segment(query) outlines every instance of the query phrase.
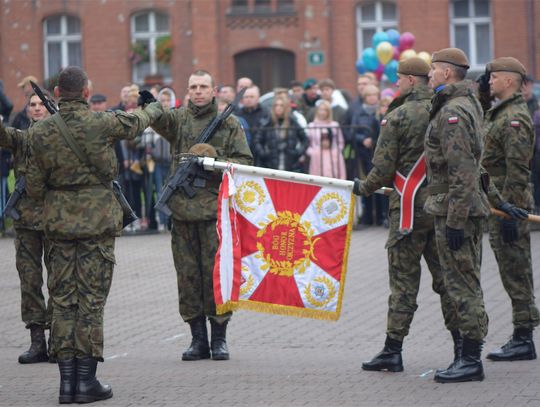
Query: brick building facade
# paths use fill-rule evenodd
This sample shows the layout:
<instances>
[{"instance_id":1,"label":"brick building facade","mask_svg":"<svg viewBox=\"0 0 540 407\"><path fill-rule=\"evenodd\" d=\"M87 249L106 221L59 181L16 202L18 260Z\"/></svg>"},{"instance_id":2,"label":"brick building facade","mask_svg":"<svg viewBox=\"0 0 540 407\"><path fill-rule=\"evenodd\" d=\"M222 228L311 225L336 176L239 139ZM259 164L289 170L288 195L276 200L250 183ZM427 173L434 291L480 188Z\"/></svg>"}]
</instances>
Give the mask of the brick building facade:
<instances>
[{"instance_id":1,"label":"brick building facade","mask_svg":"<svg viewBox=\"0 0 540 407\"><path fill-rule=\"evenodd\" d=\"M291 79L332 77L338 86L354 93L355 63L363 46L370 46L372 32L394 27L401 32L410 31L416 36L415 50L430 52L448 46L458 46L466 48L475 70L481 71L487 58L511 55L521 60L535 77L540 77L540 53L536 52L540 43L540 26L534 22L540 19L540 0L105 0L3 0L0 10L0 79L4 80L6 92L20 108L24 98L15 85L26 75L34 75L41 81L57 72L59 67L74 63L79 64L87 71L94 84L94 92L106 94L112 104L117 102L120 88L133 81L141 83L161 80L170 85L182 96L189 73L198 68L204 68L215 74L218 84L233 83L238 76L251 75L265 92L277 85L287 85Z\"/></svg>"}]
</instances>

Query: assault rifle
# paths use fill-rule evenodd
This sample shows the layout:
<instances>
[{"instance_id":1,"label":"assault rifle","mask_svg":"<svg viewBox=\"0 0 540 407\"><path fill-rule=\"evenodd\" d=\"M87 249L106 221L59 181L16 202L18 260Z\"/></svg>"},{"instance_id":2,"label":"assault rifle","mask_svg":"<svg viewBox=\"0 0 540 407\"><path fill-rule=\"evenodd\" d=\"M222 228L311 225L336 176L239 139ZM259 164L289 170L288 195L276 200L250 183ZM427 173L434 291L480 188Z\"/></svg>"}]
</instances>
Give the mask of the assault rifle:
<instances>
[{"instance_id":1,"label":"assault rifle","mask_svg":"<svg viewBox=\"0 0 540 407\"><path fill-rule=\"evenodd\" d=\"M172 213L167 203L176 191L183 191L190 200L197 194L193 187L199 188L203 188L210 176L202 168L197 156L187 156L180 161L176 168L174 174L169 178L167 183L164 187L155 208L169 217ZM195 144L206 143L211 139L222 124L234 111L247 88L243 88L236 96L233 102L227 105L224 111L216 116L212 121L201 133L196 139Z\"/></svg>"},{"instance_id":2,"label":"assault rifle","mask_svg":"<svg viewBox=\"0 0 540 407\"><path fill-rule=\"evenodd\" d=\"M33 90L43 103L46 108L51 115L55 114L58 110L57 106L48 98L44 95L41 89L35 82L31 81L30 82L31 86Z\"/></svg>"},{"instance_id":3,"label":"assault rifle","mask_svg":"<svg viewBox=\"0 0 540 407\"><path fill-rule=\"evenodd\" d=\"M17 211L15 207L17 203L21 197L25 192L26 182L24 176L20 176L17 180L15 184L14 190L11 194L9 199L6 204L3 214L4 217L10 217L14 220L20 220L20 215L18 211Z\"/></svg>"}]
</instances>

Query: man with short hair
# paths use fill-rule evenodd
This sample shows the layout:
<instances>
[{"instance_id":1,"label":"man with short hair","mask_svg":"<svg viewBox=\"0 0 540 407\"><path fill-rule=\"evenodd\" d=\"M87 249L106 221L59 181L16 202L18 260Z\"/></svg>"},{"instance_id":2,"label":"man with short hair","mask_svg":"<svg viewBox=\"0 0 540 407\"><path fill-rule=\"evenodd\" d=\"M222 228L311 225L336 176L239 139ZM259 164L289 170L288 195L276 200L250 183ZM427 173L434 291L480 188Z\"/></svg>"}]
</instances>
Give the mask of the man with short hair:
<instances>
[{"instance_id":1,"label":"man with short hair","mask_svg":"<svg viewBox=\"0 0 540 407\"><path fill-rule=\"evenodd\" d=\"M402 346L404 338L408 335L415 311L418 307L416 299L419 291L421 274L421 258L424 257L432 277L432 288L440 297L442 311L447 329L451 332L453 337L458 335L456 313L443 283L443 276L435 241L435 234L432 215L426 214L423 209L428 193L425 185L424 138L429 121L429 113L433 92L427 85L430 66L418 56L399 62L397 84L400 94L390 105L387 114L381 122L381 130L373 160L373 167L363 182L356 178L354 192L364 196L373 194L377 189L393 183L395 188L390 197L390 226L387 244L390 291L385 345L382 351L369 361L362 364L362 369L373 371L387 370L393 372L403 371Z\"/></svg>"},{"instance_id":2,"label":"man with short hair","mask_svg":"<svg viewBox=\"0 0 540 407\"><path fill-rule=\"evenodd\" d=\"M25 364L44 362L49 361L45 335L45 330L50 328L52 310L51 297L45 302L43 294L43 274L42 259L44 260L47 272L47 279L50 279L50 267L47 255L49 248L48 242L43 233L42 215L43 211L43 201L32 199L24 193L17 203L15 209L21 217L13 220L15 232L16 264L20 279L22 320L30 331L31 344L29 349L19 356L18 363ZM22 177L25 177L28 146L30 142L28 130L21 131L11 127L4 128L0 127L0 147L7 148L13 153L16 182L21 182ZM33 124L50 115L40 98L34 93L29 96L27 104L28 114ZM48 97L48 92L44 92Z\"/></svg>"},{"instance_id":3,"label":"man with short hair","mask_svg":"<svg viewBox=\"0 0 540 407\"><path fill-rule=\"evenodd\" d=\"M254 86L253 80L247 77L242 77L237 80L236 90L237 94L241 89L245 88L249 88L253 86Z\"/></svg>"},{"instance_id":4,"label":"man with short hair","mask_svg":"<svg viewBox=\"0 0 540 407\"><path fill-rule=\"evenodd\" d=\"M59 112L36 123L30 130L30 144L26 175L28 197L44 201L42 216L44 232L51 245L48 255L51 266L51 278L49 285L53 306L51 329L52 339L52 355L56 357L60 372L59 403L88 403L112 397L112 388L102 385L96 378L97 361L103 361L103 318L104 308L111 284L115 261L114 250L115 239L122 231L122 209L110 185L117 172L117 164L113 144L117 138L133 139L161 115L162 110L158 103L147 106L145 110L130 114L123 112L91 112L88 105L88 77L80 67L70 66L61 71L54 92L59 101Z\"/></svg>"},{"instance_id":5,"label":"man with short hair","mask_svg":"<svg viewBox=\"0 0 540 407\"><path fill-rule=\"evenodd\" d=\"M217 315L213 286L213 274L214 260L218 245L218 240L216 228L218 193L222 173L210 173L205 187L196 189L196 194L192 199L180 190L175 192L168 203L172 212L172 248L178 283L179 309L181 317L191 327L192 341L189 347L182 355L182 360L191 361L211 358L215 360L229 360L229 353L226 341L226 328L232 313ZM217 103L214 97L216 90L213 78L207 71L199 70L191 74L188 83L189 103L186 109L166 110L158 121L153 124L152 128L171 143L171 150L173 154L172 173L187 154L212 157L224 161L251 165L252 156L243 131L237 119L232 116L228 117L211 139L204 143L196 144L196 139L217 115ZM211 327L211 342L209 347L206 321L208 317Z\"/></svg>"},{"instance_id":6,"label":"man with short hair","mask_svg":"<svg viewBox=\"0 0 540 407\"><path fill-rule=\"evenodd\" d=\"M242 106L237 113L237 115L245 120L248 126L251 136L252 143L256 133L261 127L261 123L265 123L270 121L270 112L259 103L260 95L260 91L256 84L246 89L242 99ZM253 157L255 165L259 165L259 160L257 156ZM252 151L254 151L253 146L250 145Z\"/></svg>"},{"instance_id":7,"label":"man with short hair","mask_svg":"<svg viewBox=\"0 0 540 407\"><path fill-rule=\"evenodd\" d=\"M485 147L482 164L504 200L521 208L532 210L534 206L531 189L529 184L530 172L529 163L533 157L535 137L534 127L524 97L520 92L526 73L525 67L517 59L510 57L502 57L494 60L486 66L486 74L489 78L489 91L498 101L485 114ZM488 220L491 247L494 251L503 285L511 300L514 331L510 340L500 348L488 354L487 358L496 361L531 360L537 358L532 334L534 329L539 323L539 312L535 302L530 241L530 230L527 220L502 219L492 215Z\"/></svg>"},{"instance_id":8,"label":"man with short hair","mask_svg":"<svg viewBox=\"0 0 540 407\"><path fill-rule=\"evenodd\" d=\"M332 108L332 113L333 119L341 125L345 124L347 111L344 108L337 104L333 103L333 93L336 88L334 81L329 78L319 81L318 86L320 90L321 94L321 99L329 102Z\"/></svg>"},{"instance_id":9,"label":"man with short hair","mask_svg":"<svg viewBox=\"0 0 540 407\"><path fill-rule=\"evenodd\" d=\"M290 97L292 105L293 108L296 109L296 103L301 99L304 92L304 90L301 82L296 80L294 80L290 82L289 88L291 92L291 96Z\"/></svg>"},{"instance_id":10,"label":"man with short hair","mask_svg":"<svg viewBox=\"0 0 540 407\"><path fill-rule=\"evenodd\" d=\"M236 91L232 85L224 85L219 88L217 97L227 103L231 103L234 99L236 95Z\"/></svg>"}]
</instances>

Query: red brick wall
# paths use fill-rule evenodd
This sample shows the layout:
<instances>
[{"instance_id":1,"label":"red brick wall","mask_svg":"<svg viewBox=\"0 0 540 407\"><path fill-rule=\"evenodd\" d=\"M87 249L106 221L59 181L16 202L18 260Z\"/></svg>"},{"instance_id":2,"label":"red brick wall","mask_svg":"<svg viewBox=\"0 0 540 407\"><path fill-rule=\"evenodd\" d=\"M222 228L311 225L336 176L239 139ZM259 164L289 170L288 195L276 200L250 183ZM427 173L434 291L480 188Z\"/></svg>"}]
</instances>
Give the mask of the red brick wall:
<instances>
[{"instance_id":1,"label":"red brick wall","mask_svg":"<svg viewBox=\"0 0 540 407\"><path fill-rule=\"evenodd\" d=\"M174 49L171 64L173 80L172 84L180 98L185 93L187 78L194 69L203 68L213 73L218 83L235 83L234 55L247 50L267 47L287 50L296 54L296 79L332 77L338 86L354 94L356 77L355 64L357 58L356 43L356 6L365 0L295 0L297 24L277 25L265 28L228 28L227 15L230 4L229 0L117 0L104 2L96 0L49 0L45 1L17 0L2 4L0 11L0 78L4 80L7 94L14 100L17 110L23 105L22 94L15 86L22 77L32 74L43 80L43 18L58 13L67 13L81 17L83 44L83 64L94 84L94 92L104 93L109 99L111 105L118 101L120 88L131 80L131 68L129 59L130 29L130 18L135 12L147 9L160 10L169 13ZM523 61L529 69L536 67L536 76L540 78L540 23L540 0L533 0L534 50L530 49L531 41L528 30L529 0L492 0L493 35L495 56L512 55ZM398 7L399 30L412 32L416 37L415 50L431 52L450 45L449 14L449 0L395 0ZM307 53L312 50L325 52L325 63L320 66L308 66ZM318 43L314 48L305 48L305 42Z\"/></svg>"}]
</instances>

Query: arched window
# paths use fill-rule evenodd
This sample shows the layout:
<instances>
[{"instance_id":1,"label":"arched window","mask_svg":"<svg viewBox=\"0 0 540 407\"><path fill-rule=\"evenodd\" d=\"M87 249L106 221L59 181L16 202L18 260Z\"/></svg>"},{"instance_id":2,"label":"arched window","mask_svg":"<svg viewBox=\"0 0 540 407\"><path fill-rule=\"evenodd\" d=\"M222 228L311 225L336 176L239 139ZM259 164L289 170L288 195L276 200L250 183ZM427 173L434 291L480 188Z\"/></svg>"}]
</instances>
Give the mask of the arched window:
<instances>
[{"instance_id":1,"label":"arched window","mask_svg":"<svg viewBox=\"0 0 540 407\"><path fill-rule=\"evenodd\" d=\"M169 27L169 18L167 14L155 11L146 11L132 16L131 21L131 50L132 72L133 82L138 83L143 83L146 76L151 75L162 75L164 80L171 80L171 75L170 64L172 53L172 42Z\"/></svg>"},{"instance_id":2,"label":"arched window","mask_svg":"<svg viewBox=\"0 0 540 407\"><path fill-rule=\"evenodd\" d=\"M63 68L70 65L74 65L82 67L81 28L80 18L67 15L55 15L44 20L43 28L44 32L44 59L45 79L57 74Z\"/></svg>"},{"instance_id":3,"label":"arched window","mask_svg":"<svg viewBox=\"0 0 540 407\"><path fill-rule=\"evenodd\" d=\"M482 70L484 64L488 63L492 58L492 44L490 0L453 0L450 4L450 12L451 20L450 29L452 46L462 49L467 55L471 65L471 69Z\"/></svg>"},{"instance_id":4,"label":"arched window","mask_svg":"<svg viewBox=\"0 0 540 407\"><path fill-rule=\"evenodd\" d=\"M384 1L370 2L372 3L360 4L357 8L356 16L357 28L357 49L358 55L361 55L363 49L372 46L372 38L375 33L380 31L384 31L392 28L397 30L398 24L398 12L395 3Z\"/></svg>"}]
</instances>

